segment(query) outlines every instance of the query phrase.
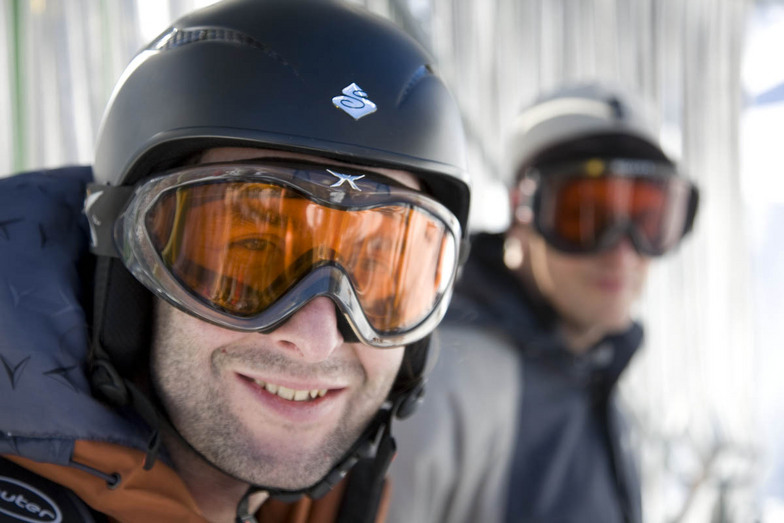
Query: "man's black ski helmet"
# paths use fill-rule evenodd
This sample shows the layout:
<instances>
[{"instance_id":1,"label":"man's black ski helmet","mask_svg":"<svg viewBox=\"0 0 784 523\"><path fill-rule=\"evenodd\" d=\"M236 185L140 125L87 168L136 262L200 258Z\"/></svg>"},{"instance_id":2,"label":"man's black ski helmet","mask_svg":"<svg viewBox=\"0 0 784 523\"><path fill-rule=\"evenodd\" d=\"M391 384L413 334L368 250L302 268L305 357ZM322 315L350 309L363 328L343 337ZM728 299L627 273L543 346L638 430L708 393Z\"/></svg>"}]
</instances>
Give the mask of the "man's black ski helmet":
<instances>
[{"instance_id":1,"label":"man's black ski helmet","mask_svg":"<svg viewBox=\"0 0 784 523\"><path fill-rule=\"evenodd\" d=\"M97 142L94 170L96 184L128 185L180 163L198 151L221 146L261 147L312 154L359 164L405 169L417 175L430 194L454 213L466 234L469 202L469 190L460 112L446 86L434 72L430 56L411 38L389 21L335 0L226 0L181 18L134 58L117 84L104 115ZM343 105L375 104L376 111L357 119L339 106L336 97L343 97ZM102 340L112 359L124 367L134 352L127 346L117 351ZM343 93L352 84L361 90L359 96ZM99 317L111 322L109 311ZM128 307L120 303L118 312Z\"/></svg>"},{"instance_id":2,"label":"man's black ski helmet","mask_svg":"<svg viewBox=\"0 0 784 523\"><path fill-rule=\"evenodd\" d=\"M182 18L137 55L125 71L113 93L99 131L94 168L97 183L128 185L199 150L223 145L264 147L316 154L345 161L404 169L417 173L434 197L452 211L466 230L469 194L461 119L458 108L441 79L434 72L431 59L417 43L390 22L349 5L329 0L227 0ZM343 105L373 103L377 111L357 119L336 107L332 100L354 83L367 97L346 99Z\"/></svg>"},{"instance_id":3,"label":"man's black ski helmet","mask_svg":"<svg viewBox=\"0 0 784 523\"><path fill-rule=\"evenodd\" d=\"M94 173L97 185L128 186L182 163L200 151L221 146L254 147L310 154L351 163L408 170L418 176L427 192L456 215L466 236L469 202L469 185L465 165L464 139L459 109L441 79L434 72L432 58L410 37L390 22L338 0L226 0L181 18L134 58L117 84L106 109L97 140ZM97 256L93 329L93 385L105 396L119 404L133 403L126 381L147 367L152 317L152 294L134 279L117 258ZM428 350L428 339L409 345L391 399L418 397ZM363 110L373 105L376 111L363 115Z\"/></svg>"}]
</instances>

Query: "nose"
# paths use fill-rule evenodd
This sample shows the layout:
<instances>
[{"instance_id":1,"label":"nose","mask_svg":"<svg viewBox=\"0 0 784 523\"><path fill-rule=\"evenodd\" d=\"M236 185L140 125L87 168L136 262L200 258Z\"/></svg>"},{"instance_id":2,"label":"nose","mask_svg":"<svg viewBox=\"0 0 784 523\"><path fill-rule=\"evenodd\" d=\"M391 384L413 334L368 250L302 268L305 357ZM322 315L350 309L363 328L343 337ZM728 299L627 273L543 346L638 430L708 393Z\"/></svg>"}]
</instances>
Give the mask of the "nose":
<instances>
[{"instance_id":1,"label":"nose","mask_svg":"<svg viewBox=\"0 0 784 523\"><path fill-rule=\"evenodd\" d=\"M617 266L617 267L632 266L636 264L641 260L641 256L636 249L628 235L624 235L616 245L603 253L602 257L608 265Z\"/></svg>"},{"instance_id":2,"label":"nose","mask_svg":"<svg viewBox=\"0 0 784 523\"><path fill-rule=\"evenodd\" d=\"M313 299L300 309L282 325L269 334L278 344L287 350L296 352L304 360L310 362L318 362L326 360L344 341L338 329L335 304L329 298L321 296Z\"/></svg>"}]
</instances>

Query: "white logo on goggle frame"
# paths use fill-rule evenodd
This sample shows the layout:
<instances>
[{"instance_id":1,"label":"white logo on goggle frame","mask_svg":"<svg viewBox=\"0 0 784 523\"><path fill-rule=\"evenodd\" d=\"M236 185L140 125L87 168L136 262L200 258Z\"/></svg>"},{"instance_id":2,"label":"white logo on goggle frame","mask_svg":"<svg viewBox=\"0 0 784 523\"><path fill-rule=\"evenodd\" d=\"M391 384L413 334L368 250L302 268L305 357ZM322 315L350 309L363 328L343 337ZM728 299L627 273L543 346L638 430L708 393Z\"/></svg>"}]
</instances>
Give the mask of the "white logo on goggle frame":
<instances>
[{"instance_id":1,"label":"white logo on goggle frame","mask_svg":"<svg viewBox=\"0 0 784 523\"><path fill-rule=\"evenodd\" d=\"M361 192L361 190L354 182L364 177L366 175L351 175L338 172L327 169L327 173L328 172L339 179L329 187L337 187L341 186L345 182L347 182L351 188Z\"/></svg>"},{"instance_id":2,"label":"white logo on goggle frame","mask_svg":"<svg viewBox=\"0 0 784 523\"><path fill-rule=\"evenodd\" d=\"M342 110L357 120L376 111L377 107L375 103L370 100L367 95L355 82L342 89L343 95L333 97L332 101L335 107Z\"/></svg>"}]
</instances>

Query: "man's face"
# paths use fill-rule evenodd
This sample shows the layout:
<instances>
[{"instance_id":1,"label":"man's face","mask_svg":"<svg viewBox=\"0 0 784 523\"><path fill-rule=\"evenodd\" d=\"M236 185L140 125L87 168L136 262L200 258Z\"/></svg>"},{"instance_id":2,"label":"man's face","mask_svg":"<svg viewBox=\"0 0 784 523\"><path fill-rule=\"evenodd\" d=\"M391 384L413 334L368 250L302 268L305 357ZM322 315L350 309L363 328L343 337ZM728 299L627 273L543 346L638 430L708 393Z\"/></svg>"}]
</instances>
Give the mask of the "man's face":
<instances>
[{"instance_id":1,"label":"man's face","mask_svg":"<svg viewBox=\"0 0 784 523\"><path fill-rule=\"evenodd\" d=\"M378 349L359 343L346 343L338 329L336 305L327 297L317 297L306 304L278 328L267 334L238 332L208 324L161 301L157 305L152 357L152 370L154 385L175 427L197 451L221 469L247 482L289 489L305 488L323 477L356 440L387 398L403 358L404 348ZM250 149L215 149L202 158L202 162L227 161L260 157L259 151ZM409 186L417 182L406 173L384 172Z\"/></svg>"},{"instance_id":2,"label":"man's face","mask_svg":"<svg viewBox=\"0 0 784 523\"><path fill-rule=\"evenodd\" d=\"M631 308L640 294L647 276L650 259L639 255L627 238L611 249L597 254L583 255L566 254L555 249L546 243L542 237L530 230L529 251L531 267L536 284L542 294L569 326L581 330L597 330L606 334L627 329L631 322Z\"/></svg>"}]
</instances>

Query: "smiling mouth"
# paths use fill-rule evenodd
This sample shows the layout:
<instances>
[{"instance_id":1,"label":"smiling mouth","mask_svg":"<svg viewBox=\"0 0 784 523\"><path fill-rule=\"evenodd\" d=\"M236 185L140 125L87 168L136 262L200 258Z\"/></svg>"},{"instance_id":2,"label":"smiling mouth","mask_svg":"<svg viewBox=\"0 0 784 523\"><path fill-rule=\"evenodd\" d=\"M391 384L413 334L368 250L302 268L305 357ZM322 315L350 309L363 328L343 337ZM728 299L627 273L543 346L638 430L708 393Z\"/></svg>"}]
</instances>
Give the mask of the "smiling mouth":
<instances>
[{"instance_id":1,"label":"smiling mouth","mask_svg":"<svg viewBox=\"0 0 784 523\"><path fill-rule=\"evenodd\" d=\"M321 389L303 390L293 389L275 384L266 382L256 379L252 379L253 382L261 388L268 392L286 400L299 402L310 401L325 396L327 392L327 389Z\"/></svg>"}]
</instances>

